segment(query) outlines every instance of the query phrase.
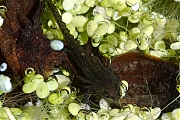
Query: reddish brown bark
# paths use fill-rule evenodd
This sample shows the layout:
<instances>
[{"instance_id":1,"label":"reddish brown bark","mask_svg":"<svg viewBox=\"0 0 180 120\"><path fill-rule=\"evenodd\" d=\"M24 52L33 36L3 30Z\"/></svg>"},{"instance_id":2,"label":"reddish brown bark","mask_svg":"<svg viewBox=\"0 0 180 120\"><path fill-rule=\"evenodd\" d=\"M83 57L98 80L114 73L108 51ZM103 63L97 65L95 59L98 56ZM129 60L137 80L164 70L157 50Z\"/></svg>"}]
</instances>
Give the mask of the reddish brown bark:
<instances>
[{"instance_id":1,"label":"reddish brown bark","mask_svg":"<svg viewBox=\"0 0 180 120\"><path fill-rule=\"evenodd\" d=\"M5 19L4 23L0 29L0 48L1 52L5 58L9 66L16 75L21 76L23 75L26 68L28 67L32 67L39 73L43 74L45 77L48 76L55 66L62 64L68 64L68 60L67 55L63 50L58 52L53 50L49 47L50 42L43 34L41 27L41 23L40 18L42 11L42 2L41 4L39 0L6 0L5 5L7 9L4 20Z\"/></svg>"},{"instance_id":2,"label":"reddish brown bark","mask_svg":"<svg viewBox=\"0 0 180 120\"><path fill-rule=\"evenodd\" d=\"M128 84L129 84L129 88L128 92L125 97L121 99L121 102L126 104L129 103L136 104L142 106L152 106L150 105L163 107L169 103L178 96L178 92L176 89L176 78L178 74L178 66L170 63L159 58L154 57L149 55L145 55L141 53L135 52L131 52L123 55L119 56L112 61L112 69L114 73L119 75L120 76L122 80L127 80Z\"/></svg>"}]
</instances>

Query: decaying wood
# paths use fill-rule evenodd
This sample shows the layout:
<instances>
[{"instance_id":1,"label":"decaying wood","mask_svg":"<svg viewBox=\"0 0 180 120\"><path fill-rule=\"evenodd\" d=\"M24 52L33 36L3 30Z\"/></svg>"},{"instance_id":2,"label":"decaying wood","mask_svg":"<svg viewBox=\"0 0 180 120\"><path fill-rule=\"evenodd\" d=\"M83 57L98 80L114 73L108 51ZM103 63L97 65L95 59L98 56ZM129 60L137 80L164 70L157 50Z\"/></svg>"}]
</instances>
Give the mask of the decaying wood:
<instances>
[{"instance_id":1,"label":"decaying wood","mask_svg":"<svg viewBox=\"0 0 180 120\"><path fill-rule=\"evenodd\" d=\"M48 76L55 66L62 64L68 64L68 60L67 55L63 50L59 52L55 51L50 48L50 41L44 36L41 28L41 24L40 17L42 12L42 8L43 4L38 0L5 0L5 4L4 5L6 6L7 10L5 14L4 23L0 29L0 48L1 52L5 58L8 65L17 76L23 76L24 72L27 67L32 67L39 73L43 74L44 76Z\"/></svg>"},{"instance_id":2,"label":"decaying wood","mask_svg":"<svg viewBox=\"0 0 180 120\"><path fill-rule=\"evenodd\" d=\"M155 56L146 55L142 53L138 52L130 52L119 56L112 60L112 62L111 66L114 73L120 75L123 80L127 80L127 81L129 85L128 91L125 97L121 99L121 103L127 104L129 103L133 104L137 104L139 106L151 106L151 105L155 107L158 106L162 108L164 107L173 100L179 95L178 91L176 89L176 78L178 74L179 70L179 69L178 65L173 64L159 58L153 57ZM179 106L180 105L177 101L174 103L167 109L171 110L169 108L174 108Z\"/></svg>"}]
</instances>

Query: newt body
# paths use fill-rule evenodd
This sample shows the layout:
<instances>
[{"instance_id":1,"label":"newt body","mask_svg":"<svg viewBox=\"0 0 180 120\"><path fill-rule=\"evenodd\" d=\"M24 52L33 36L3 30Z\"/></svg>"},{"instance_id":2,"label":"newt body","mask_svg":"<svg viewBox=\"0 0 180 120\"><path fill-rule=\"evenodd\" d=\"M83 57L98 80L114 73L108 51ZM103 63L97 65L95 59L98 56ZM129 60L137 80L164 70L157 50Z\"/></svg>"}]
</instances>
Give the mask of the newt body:
<instances>
[{"instance_id":1,"label":"newt body","mask_svg":"<svg viewBox=\"0 0 180 120\"><path fill-rule=\"evenodd\" d=\"M65 23L63 22L61 17L57 10L53 4L50 0L46 0L49 8L55 18L58 25L62 33L64 38L68 45L76 62L88 79L88 83L90 83L90 88L94 90L99 94L104 96L105 97L111 98L115 100L119 100L121 94L120 93L120 89L121 81L119 77L120 76L115 75L110 71L104 67L98 57L94 56L90 56L86 54L83 48L75 41L73 36L71 35L69 31L66 27Z\"/></svg>"}]
</instances>

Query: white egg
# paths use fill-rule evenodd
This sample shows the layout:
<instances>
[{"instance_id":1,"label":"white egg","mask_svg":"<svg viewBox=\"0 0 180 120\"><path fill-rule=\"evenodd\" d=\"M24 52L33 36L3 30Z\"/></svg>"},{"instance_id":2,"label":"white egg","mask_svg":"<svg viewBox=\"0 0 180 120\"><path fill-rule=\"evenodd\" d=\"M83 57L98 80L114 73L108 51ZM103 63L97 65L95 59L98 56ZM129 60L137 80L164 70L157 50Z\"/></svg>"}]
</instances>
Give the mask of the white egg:
<instances>
[{"instance_id":1,"label":"white egg","mask_svg":"<svg viewBox=\"0 0 180 120\"><path fill-rule=\"evenodd\" d=\"M4 93L7 93L11 91L12 89L12 85L10 81L10 78L7 76L1 74L0 77L0 91Z\"/></svg>"},{"instance_id":2,"label":"white egg","mask_svg":"<svg viewBox=\"0 0 180 120\"><path fill-rule=\"evenodd\" d=\"M2 72L6 70L7 68L7 64L4 62L3 62L0 67L0 71Z\"/></svg>"},{"instance_id":3,"label":"white egg","mask_svg":"<svg viewBox=\"0 0 180 120\"><path fill-rule=\"evenodd\" d=\"M140 8L140 4L138 2L136 3L135 4L131 6L132 10L136 11Z\"/></svg>"},{"instance_id":4,"label":"white egg","mask_svg":"<svg viewBox=\"0 0 180 120\"><path fill-rule=\"evenodd\" d=\"M59 51L63 49L64 47L64 45L62 41L58 40L52 40L50 43L50 47L54 50Z\"/></svg>"},{"instance_id":5,"label":"white egg","mask_svg":"<svg viewBox=\"0 0 180 120\"><path fill-rule=\"evenodd\" d=\"M178 120L180 117L180 108L176 108L178 109L174 109L172 112L172 117L176 120Z\"/></svg>"},{"instance_id":6,"label":"white egg","mask_svg":"<svg viewBox=\"0 0 180 120\"><path fill-rule=\"evenodd\" d=\"M100 102L99 100L99 105L101 109L106 110L110 109L109 108L109 104L108 103L105 99L101 98Z\"/></svg>"},{"instance_id":7,"label":"white egg","mask_svg":"<svg viewBox=\"0 0 180 120\"><path fill-rule=\"evenodd\" d=\"M175 42L171 44L170 47L171 49L175 50L179 50L180 48L180 42Z\"/></svg>"},{"instance_id":8,"label":"white egg","mask_svg":"<svg viewBox=\"0 0 180 120\"><path fill-rule=\"evenodd\" d=\"M0 28L2 26L4 21L3 17L0 16Z\"/></svg>"},{"instance_id":9,"label":"white egg","mask_svg":"<svg viewBox=\"0 0 180 120\"><path fill-rule=\"evenodd\" d=\"M62 5L64 9L65 10L69 10L73 9L74 6L76 2L76 0L63 0Z\"/></svg>"}]
</instances>

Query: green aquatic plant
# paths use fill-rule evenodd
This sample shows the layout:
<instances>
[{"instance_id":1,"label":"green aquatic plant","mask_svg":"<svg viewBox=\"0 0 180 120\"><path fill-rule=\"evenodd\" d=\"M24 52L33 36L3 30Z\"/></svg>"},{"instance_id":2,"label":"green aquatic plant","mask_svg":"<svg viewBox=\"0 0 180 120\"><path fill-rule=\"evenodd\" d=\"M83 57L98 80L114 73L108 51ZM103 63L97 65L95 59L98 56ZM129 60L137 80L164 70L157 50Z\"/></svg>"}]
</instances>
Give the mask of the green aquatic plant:
<instances>
[{"instance_id":1,"label":"green aquatic plant","mask_svg":"<svg viewBox=\"0 0 180 120\"><path fill-rule=\"evenodd\" d=\"M35 91L36 91L36 95L40 98L45 98L49 95L49 91L53 91L57 89L58 87L58 82L50 77L51 78L48 78L47 82L44 81L44 77L43 76L39 74L35 74L35 72L33 68L27 68L25 72L25 77L24 81L25 83L22 88L23 92L26 93L31 93Z\"/></svg>"},{"instance_id":2,"label":"green aquatic plant","mask_svg":"<svg viewBox=\"0 0 180 120\"><path fill-rule=\"evenodd\" d=\"M4 6L0 6L0 26L2 26L4 21L4 18L3 17L5 13L6 9L6 7Z\"/></svg>"},{"instance_id":3,"label":"green aquatic plant","mask_svg":"<svg viewBox=\"0 0 180 120\"><path fill-rule=\"evenodd\" d=\"M47 97L43 97L36 92L37 98L36 103L34 103L30 101L26 104L20 108L16 108L14 107L10 108L3 106L3 102L0 102L0 118L3 119L13 119L11 120L18 119L25 119L29 120L34 119L66 119L70 120L74 119L79 120L85 120L85 119L89 120L93 119L94 120L102 120L107 119L105 120L127 119L133 119L137 120L150 119L154 120L158 118L164 119L166 118L171 119L175 119L179 117L179 108L175 109L171 112L167 113L165 113L161 116L159 115L161 114L163 110L158 107L153 108L151 107L140 107L136 105L129 104L125 105L121 108L112 108L106 100L102 98L99 102L99 107L97 108L90 107L88 104L85 104L81 102L81 97L77 95L77 90L69 85L70 84L70 80L67 76L59 74L56 75L56 77L49 77L47 81L43 83L49 84L48 83L48 81L54 82L55 79L58 83L58 87L53 87L57 85L53 83L52 86L48 87L49 90L49 91L41 89L41 93L46 95L45 96ZM39 81L41 82L45 81L43 77L39 74L36 74L36 70L35 72L33 68L28 68L25 72L24 85L31 82L35 82ZM119 86L122 88L120 88L123 93L120 94L125 95L128 88L128 84L125 80L121 82L126 86ZM29 87L30 90L35 92L34 85L33 85ZM177 79L177 90L179 90L179 79ZM45 84L40 83L43 87ZM31 93L25 93L28 94L33 94ZM53 91L49 92L51 90Z\"/></svg>"},{"instance_id":4,"label":"green aquatic plant","mask_svg":"<svg viewBox=\"0 0 180 120\"><path fill-rule=\"evenodd\" d=\"M110 58L127 52L133 50L139 49L143 51L148 54L163 58L170 58L180 55L178 54L179 46L179 34L179 22L177 17L173 17L168 15L164 10L156 9L155 10L155 6L160 6L161 1L151 0L125 0L121 1L115 0L111 1L107 0L102 0L98 1L94 0L90 2L86 0L77 0L72 2L64 0L62 1L57 1L53 0L54 4L59 8L59 11L62 15L62 19L65 23L71 34L76 38L78 42L82 45L86 44L89 39L93 47L98 47L100 52L105 56ZM162 4L161 8L164 9L169 6L171 6L172 10L174 9L173 13L177 15L177 10L179 7L172 6L179 3L175 1L172 2L172 4L168 4L171 0L167 0L166 4ZM48 31L49 27L45 24L49 23L47 22L43 24L43 30ZM55 24L54 19L48 18L46 21L53 21L54 26ZM54 35L56 30L50 34ZM43 32L48 36L50 35L45 32ZM175 22L177 24L171 24ZM153 8L152 10L151 5ZM86 10L83 9L86 8Z\"/></svg>"},{"instance_id":5,"label":"green aquatic plant","mask_svg":"<svg viewBox=\"0 0 180 120\"><path fill-rule=\"evenodd\" d=\"M167 119L175 119L175 120L180 118L180 108L177 108L172 111L173 112L164 113L161 117L162 120ZM162 110L168 106L172 104L174 103L172 102L174 102L178 99L180 98L180 83L179 74L177 77L177 81L176 88L179 93L179 96L178 96L170 103L162 109Z\"/></svg>"},{"instance_id":6,"label":"green aquatic plant","mask_svg":"<svg viewBox=\"0 0 180 120\"><path fill-rule=\"evenodd\" d=\"M1 74L0 75L0 95L4 93L8 93L11 92L12 88L12 83L10 82L11 78L5 75ZM3 72L7 69L7 65L4 61L0 66L0 72Z\"/></svg>"},{"instance_id":7,"label":"green aquatic plant","mask_svg":"<svg viewBox=\"0 0 180 120\"><path fill-rule=\"evenodd\" d=\"M180 50L179 21L179 0L166 0L165 2L162 0L121 0L123 1L115 0L53 0L54 3L59 10L59 12L62 16L62 18L70 32L76 39L80 45L85 45L89 39L93 47L98 47L99 51L105 56L109 58L125 53L129 51L139 49L147 54L155 55L155 56L163 58L173 58L178 59ZM105 99L101 99L99 102L98 108L94 108L82 103L81 101L81 97L77 95L78 91L70 85L69 73L65 70L61 70L65 75L57 74L55 78L51 76L46 80L41 74L36 74L33 68L29 68L25 71L24 84L22 89L25 94L36 94L36 103L30 101L25 105L18 108L13 107L11 108L5 107L3 97L0 98L0 119L4 120L7 119L13 119L11 120L20 119L28 120L35 119L48 119L85 120L83 119L92 120L102 120L133 119L137 120L150 119L176 119L180 118L180 108L175 109L171 112L165 113L161 116L159 115L163 112L164 108L160 109L158 106L154 108L144 107L140 107L136 105L128 104L120 108L111 108ZM55 40L63 40L63 37L51 13L45 9L42 16L42 29L44 33L52 42ZM128 88L128 84L126 81L122 81L124 86L120 86L122 97L125 95ZM3 15L6 10L4 6L0 6L0 27L3 23ZM12 86L9 77L1 74L0 80L8 82L8 86ZM5 82L1 82L0 87L1 94L11 91L12 88L5 89L3 83ZM177 76L177 85L176 89L180 92L180 81ZM3 72L6 66L2 65L1 64L0 71ZM180 94L177 98L167 105L168 106L180 97Z\"/></svg>"}]
</instances>

